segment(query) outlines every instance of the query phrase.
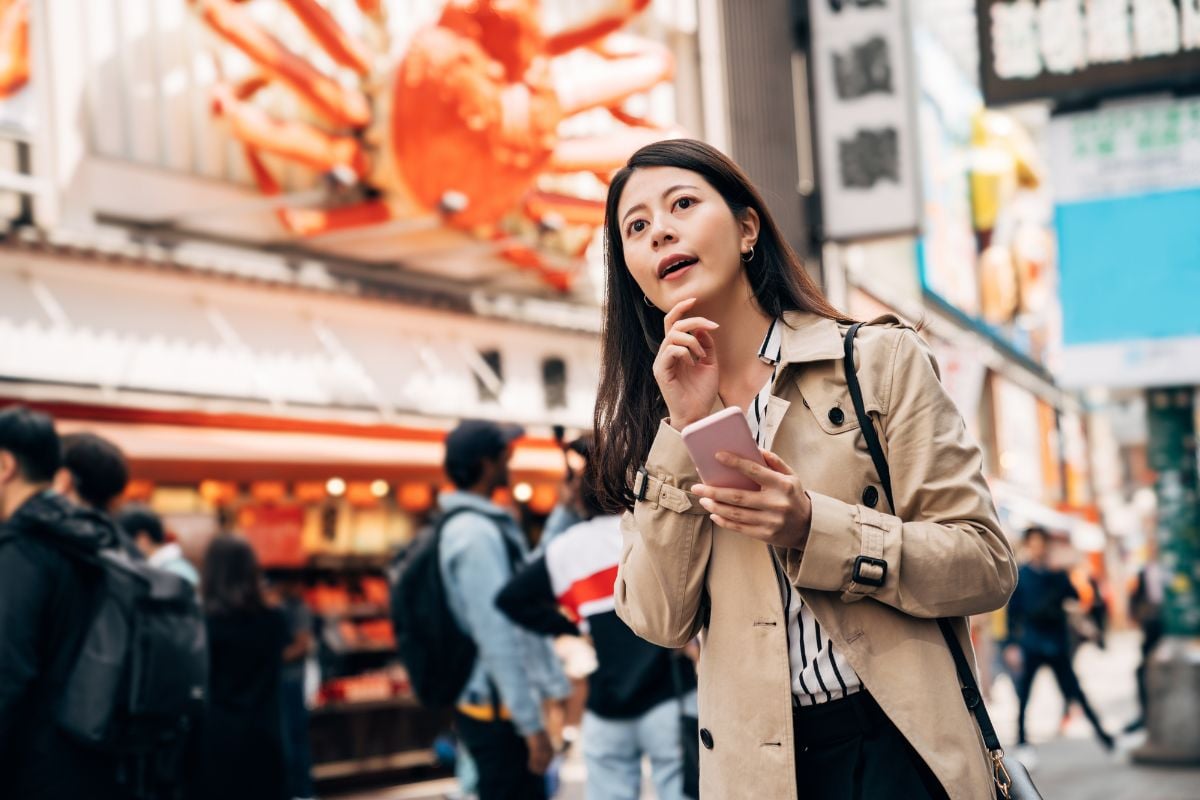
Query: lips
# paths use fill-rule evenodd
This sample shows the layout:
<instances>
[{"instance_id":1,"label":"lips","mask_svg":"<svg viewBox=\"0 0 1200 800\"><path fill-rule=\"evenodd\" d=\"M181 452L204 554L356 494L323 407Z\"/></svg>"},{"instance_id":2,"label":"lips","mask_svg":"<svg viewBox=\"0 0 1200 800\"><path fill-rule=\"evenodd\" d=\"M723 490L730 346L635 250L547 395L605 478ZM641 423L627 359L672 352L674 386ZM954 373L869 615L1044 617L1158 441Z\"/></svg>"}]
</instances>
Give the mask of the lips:
<instances>
[{"instance_id":1,"label":"lips","mask_svg":"<svg viewBox=\"0 0 1200 800\"><path fill-rule=\"evenodd\" d=\"M666 279L671 275L689 267L697 263L698 259L694 257L682 254L666 257L660 263L658 269L658 275L659 279Z\"/></svg>"}]
</instances>

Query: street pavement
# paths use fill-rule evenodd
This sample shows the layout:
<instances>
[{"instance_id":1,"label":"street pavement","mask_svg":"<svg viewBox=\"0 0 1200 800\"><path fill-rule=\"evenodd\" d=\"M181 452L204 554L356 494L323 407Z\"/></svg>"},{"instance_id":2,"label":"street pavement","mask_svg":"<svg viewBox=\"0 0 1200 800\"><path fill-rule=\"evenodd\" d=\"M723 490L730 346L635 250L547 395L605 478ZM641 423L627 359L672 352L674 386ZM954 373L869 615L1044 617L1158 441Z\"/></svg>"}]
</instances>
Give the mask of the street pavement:
<instances>
[{"instance_id":1,"label":"street pavement","mask_svg":"<svg viewBox=\"0 0 1200 800\"><path fill-rule=\"evenodd\" d=\"M1062 725L1063 703L1049 670L1045 668L1035 681L1026 724L1035 759L1030 772L1046 800L1200 800L1200 769L1149 767L1132 764L1129 753L1141 742L1141 736L1121 736L1115 753L1106 753L1095 739L1085 718L1075 709L1066 725ZM1104 652L1089 644L1080 649L1075 662L1085 691L1109 732L1116 733L1137 715L1134 674L1139 658L1139 634L1126 632L1112 636ZM1017 710L1016 694L1007 678L1002 676L994 685L988 707L1003 744L1008 748L1015 742ZM342 796L342 800L439 800L455 797L455 782L439 781L416 786L394 787ZM586 800L583 787L585 771L577 748L562 769L563 787L555 800ZM655 797L646 780L642 800Z\"/></svg>"}]
</instances>

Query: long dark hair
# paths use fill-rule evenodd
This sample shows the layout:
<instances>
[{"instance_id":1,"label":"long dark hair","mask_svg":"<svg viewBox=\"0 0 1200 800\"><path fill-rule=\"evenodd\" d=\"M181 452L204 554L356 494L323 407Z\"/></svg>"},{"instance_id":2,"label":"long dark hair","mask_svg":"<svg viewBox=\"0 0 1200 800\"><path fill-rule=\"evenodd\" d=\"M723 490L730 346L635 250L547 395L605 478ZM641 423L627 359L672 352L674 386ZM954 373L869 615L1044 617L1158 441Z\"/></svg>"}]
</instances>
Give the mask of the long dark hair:
<instances>
[{"instance_id":1,"label":"long dark hair","mask_svg":"<svg viewBox=\"0 0 1200 800\"><path fill-rule=\"evenodd\" d=\"M787 311L806 311L835 320L848 319L828 302L780 231L748 176L730 159L712 146L697 140L673 139L648 145L637 151L613 178L607 196L605 226L606 293L602 333L602 368L594 418L595 450L588 462L588 479L600 503L611 513L632 508L634 501L631 485L635 471L645 460L666 407L651 370L663 335L664 312L643 302L642 294L625 263L618 208L625 185L636 169L673 166L700 174L721 196L732 213L740 219L752 208L760 219L760 230L751 261L744 268L757 304L767 316L778 317Z\"/></svg>"},{"instance_id":2,"label":"long dark hair","mask_svg":"<svg viewBox=\"0 0 1200 800\"><path fill-rule=\"evenodd\" d=\"M238 535L221 534L213 539L205 556L202 582L205 609L208 613L216 615L262 610L267 606L262 589L262 575L256 555L247 541Z\"/></svg>"}]
</instances>

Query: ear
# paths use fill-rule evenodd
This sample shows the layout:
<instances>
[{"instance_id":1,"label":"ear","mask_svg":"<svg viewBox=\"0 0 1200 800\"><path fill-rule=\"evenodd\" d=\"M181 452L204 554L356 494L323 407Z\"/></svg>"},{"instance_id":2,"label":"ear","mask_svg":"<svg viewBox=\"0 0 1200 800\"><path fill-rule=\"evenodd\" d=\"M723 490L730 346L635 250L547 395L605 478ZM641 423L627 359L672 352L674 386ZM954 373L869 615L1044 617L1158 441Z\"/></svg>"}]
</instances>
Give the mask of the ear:
<instances>
[{"instance_id":1,"label":"ear","mask_svg":"<svg viewBox=\"0 0 1200 800\"><path fill-rule=\"evenodd\" d=\"M739 216L740 250L744 254L757 244L761 227L760 217L754 208L748 208Z\"/></svg>"},{"instance_id":2,"label":"ear","mask_svg":"<svg viewBox=\"0 0 1200 800\"><path fill-rule=\"evenodd\" d=\"M66 496L71 494L74 488L73 483L73 479L69 470L65 468L60 468L53 479L52 485L54 490L59 494Z\"/></svg>"},{"instance_id":3,"label":"ear","mask_svg":"<svg viewBox=\"0 0 1200 800\"><path fill-rule=\"evenodd\" d=\"M18 469L16 458L8 450L0 450L0 485L10 484L17 475Z\"/></svg>"}]
</instances>

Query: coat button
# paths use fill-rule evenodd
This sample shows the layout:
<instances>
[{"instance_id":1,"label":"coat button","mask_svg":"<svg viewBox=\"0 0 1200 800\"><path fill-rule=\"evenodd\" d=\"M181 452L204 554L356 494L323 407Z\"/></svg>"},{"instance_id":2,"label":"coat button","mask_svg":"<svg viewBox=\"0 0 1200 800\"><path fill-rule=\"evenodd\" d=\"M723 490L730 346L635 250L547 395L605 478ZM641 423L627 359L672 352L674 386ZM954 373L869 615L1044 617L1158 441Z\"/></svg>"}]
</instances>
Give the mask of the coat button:
<instances>
[{"instance_id":1,"label":"coat button","mask_svg":"<svg viewBox=\"0 0 1200 800\"><path fill-rule=\"evenodd\" d=\"M713 749L713 739L711 734L708 729L702 728L699 732L700 741L706 749L711 750Z\"/></svg>"},{"instance_id":2,"label":"coat button","mask_svg":"<svg viewBox=\"0 0 1200 800\"><path fill-rule=\"evenodd\" d=\"M829 420L835 425L841 425L844 421L845 417L843 412L840 408L835 406L829 410L828 415Z\"/></svg>"},{"instance_id":3,"label":"coat button","mask_svg":"<svg viewBox=\"0 0 1200 800\"><path fill-rule=\"evenodd\" d=\"M870 508L874 508L877 504L879 499L879 493L876 487L871 484L864 489L862 496L862 501L864 505Z\"/></svg>"}]
</instances>

